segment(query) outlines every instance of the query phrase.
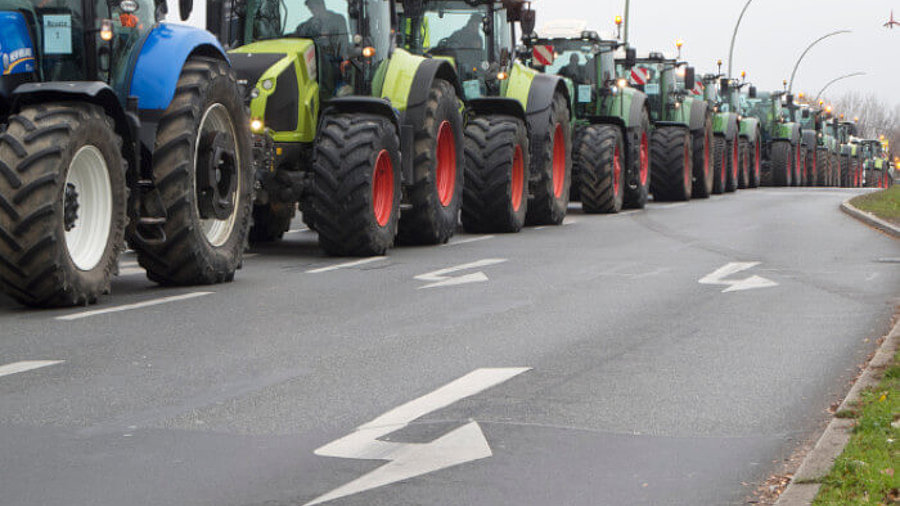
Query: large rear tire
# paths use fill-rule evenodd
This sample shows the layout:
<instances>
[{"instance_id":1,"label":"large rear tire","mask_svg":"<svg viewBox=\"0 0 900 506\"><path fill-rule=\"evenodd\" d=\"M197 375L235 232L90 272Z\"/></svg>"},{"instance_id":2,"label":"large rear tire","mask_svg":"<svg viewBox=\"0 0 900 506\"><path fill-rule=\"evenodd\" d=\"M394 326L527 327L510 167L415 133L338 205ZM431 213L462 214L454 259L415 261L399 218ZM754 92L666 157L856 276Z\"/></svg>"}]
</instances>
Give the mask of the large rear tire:
<instances>
[{"instance_id":1,"label":"large rear tire","mask_svg":"<svg viewBox=\"0 0 900 506\"><path fill-rule=\"evenodd\" d=\"M693 145L693 162L694 166L693 177L692 198L708 198L712 194L715 175L713 165L714 151L714 139L712 123L712 118L707 116L703 130L697 130L692 133Z\"/></svg>"},{"instance_id":2,"label":"large rear tire","mask_svg":"<svg viewBox=\"0 0 900 506\"><path fill-rule=\"evenodd\" d=\"M793 182L795 182L795 186L801 187L806 185L806 152L801 146L797 146L797 161L796 163L797 169L795 172L797 175L797 179Z\"/></svg>"},{"instance_id":3,"label":"large rear tire","mask_svg":"<svg viewBox=\"0 0 900 506\"><path fill-rule=\"evenodd\" d=\"M317 227L320 247L329 254L337 256L370 256L383 255L393 244L397 233L400 211L400 145L396 127L384 115L360 114L337 114L326 116L322 119L313 154L313 191L309 201L308 211Z\"/></svg>"},{"instance_id":4,"label":"large rear tire","mask_svg":"<svg viewBox=\"0 0 900 506\"><path fill-rule=\"evenodd\" d=\"M772 186L778 186L783 187L792 185L793 167L793 162L794 156L791 143L785 140L773 142L771 148L771 163L770 165Z\"/></svg>"},{"instance_id":5,"label":"large rear tire","mask_svg":"<svg viewBox=\"0 0 900 506\"><path fill-rule=\"evenodd\" d=\"M498 115L490 115L475 118L467 125L465 151L466 160L462 212L462 224L468 233L518 233L524 225L528 201L528 176L530 168L530 157L527 130L523 121L512 116Z\"/></svg>"},{"instance_id":6,"label":"large rear tire","mask_svg":"<svg viewBox=\"0 0 900 506\"><path fill-rule=\"evenodd\" d=\"M690 132L686 129L681 127L660 127L655 130L651 138L651 190L655 201L683 201L690 200L693 183L693 144Z\"/></svg>"},{"instance_id":7,"label":"large rear tire","mask_svg":"<svg viewBox=\"0 0 900 506\"><path fill-rule=\"evenodd\" d=\"M447 80L435 79L426 102L423 126L415 131L415 153L405 155L414 157L414 178L406 193L411 208L401 214L399 228L399 241L404 244L445 244L454 234L457 228L463 196L464 168L464 126L455 89Z\"/></svg>"},{"instance_id":8,"label":"large rear tire","mask_svg":"<svg viewBox=\"0 0 900 506\"><path fill-rule=\"evenodd\" d=\"M198 285L231 281L242 261L252 217L254 175L252 169L247 117L234 73L224 61L213 58L194 56L184 63L175 96L159 120L152 164L156 183L167 217L164 229L167 240L161 243L147 243L133 236L130 243L137 253L139 264L146 269L148 278L163 285Z\"/></svg>"},{"instance_id":9,"label":"large rear tire","mask_svg":"<svg viewBox=\"0 0 900 506\"><path fill-rule=\"evenodd\" d=\"M748 186L750 188L758 188L761 183L761 135L757 132L756 140L750 147L750 162Z\"/></svg>"},{"instance_id":10,"label":"large rear tire","mask_svg":"<svg viewBox=\"0 0 900 506\"><path fill-rule=\"evenodd\" d=\"M572 148L572 134L570 113L565 96L560 93L556 93L545 120L532 134L531 146L532 154L531 158L532 168L529 185L531 198L528 203L526 223L530 225L560 225L567 214L571 182L572 164L571 158Z\"/></svg>"},{"instance_id":11,"label":"large rear tire","mask_svg":"<svg viewBox=\"0 0 900 506\"><path fill-rule=\"evenodd\" d=\"M841 187L847 188L852 187L852 174L851 161L849 156L845 155L840 155L840 175Z\"/></svg>"},{"instance_id":12,"label":"large rear tire","mask_svg":"<svg viewBox=\"0 0 900 506\"><path fill-rule=\"evenodd\" d=\"M9 118L8 128L0 136L0 288L20 303L36 307L59 307L91 304L110 290L110 278L117 267L117 259L122 247L126 222L127 189L125 179L126 163L121 154L122 141L113 128L113 121L97 106L79 103L53 103L26 107Z\"/></svg>"},{"instance_id":13,"label":"large rear tire","mask_svg":"<svg viewBox=\"0 0 900 506\"><path fill-rule=\"evenodd\" d=\"M740 155L739 140L737 134L731 141L727 141L726 146L726 181L725 192L734 192L738 189L738 185L740 161Z\"/></svg>"},{"instance_id":14,"label":"large rear tire","mask_svg":"<svg viewBox=\"0 0 900 506\"><path fill-rule=\"evenodd\" d=\"M651 180L650 169L651 165L650 142L650 122L648 110L643 110L639 128L633 132L631 142L629 143L628 170L625 180L626 184L625 193L624 207L635 209L644 209L649 199Z\"/></svg>"},{"instance_id":15,"label":"large rear tire","mask_svg":"<svg viewBox=\"0 0 900 506\"><path fill-rule=\"evenodd\" d=\"M575 172L578 176L573 186L577 186L582 197L582 209L587 214L618 213L624 205L624 142L620 128L612 125L591 125L578 129L573 149Z\"/></svg>"}]
</instances>

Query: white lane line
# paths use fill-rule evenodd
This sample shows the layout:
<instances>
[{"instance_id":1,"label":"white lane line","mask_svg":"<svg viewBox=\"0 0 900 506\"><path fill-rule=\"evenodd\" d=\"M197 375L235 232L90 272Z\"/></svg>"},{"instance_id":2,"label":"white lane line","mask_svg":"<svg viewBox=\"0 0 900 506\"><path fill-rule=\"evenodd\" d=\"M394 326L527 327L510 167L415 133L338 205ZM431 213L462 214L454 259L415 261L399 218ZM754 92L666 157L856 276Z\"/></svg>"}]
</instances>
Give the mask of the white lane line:
<instances>
[{"instance_id":1,"label":"white lane line","mask_svg":"<svg viewBox=\"0 0 900 506\"><path fill-rule=\"evenodd\" d=\"M62 360L33 360L31 361L20 361L0 366L0 377L23 372L62 363Z\"/></svg>"},{"instance_id":2,"label":"white lane line","mask_svg":"<svg viewBox=\"0 0 900 506\"><path fill-rule=\"evenodd\" d=\"M56 317L55 320L69 321L112 313L121 312L149 307L191 299L213 294L215 292L194 292L176 296L166 297L130 304L82 312Z\"/></svg>"},{"instance_id":3,"label":"white lane line","mask_svg":"<svg viewBox=\"0 0 900 506\"><path fill-rule=\"evenodd\" d=\"M126 262L119 262L119 267L122 268L138 267L139 265L137 261L128 261Z\"/></svg>"},{"instance_id":4,"label":"white lane line","mask_svg":"<svg viewBox=\"0 0 900 506\"><path fill-rule=\"evenodd\" d=\"M146 273L145 269L138 267L127 267L125 268L120 268L119 273L119 277L130 276L144 274Z\"/></svg>"},{"instance_id":5,"label":"white lane line","mask_svg":"<svg viewBox=\"0 0 900 506\"><path fill-rule=\"evenodd\" d=\"M685 202L680 202L682 203L676 203L664 204L655 206L655 207L663 209L668 209L682 207L689 205Z\"/></svg>"},{"instance_id":6,"label":"white lane line","mask_svg":"<svg viewBox=\"0 0 900 506\"><path fill-rule=\"evenodd\" d=\"M326 267L307 270L306 273L315 274L329 272L341 269L350 268L380 261L387 259L386 255L385 256L375 257L354 261L333 265Z\"/></svg>"},{"instance_id":7,"label":"white lane line","mask_svg":"<svg viewBox=\"0 0 900 506\"><path fill-rule=\"evenodd\" d=\"M537 227L533 227L533 230L542 230L548 227L544 226L539 226Z\"/></svg>"},{"instance_id":8,"label":"white lane line","mask_svg":"<svg viewBox=\"0 0 900 506\"><path fill-rule=\"evenodd\" d=\"M562 222L562 226L567 226L572 225L578 223L578 220L567 216Z\"/></svg>"},{"instance_id":9,"label":"white lane line","mask_svg":"<svg viewBox=\"0 0 900 506\"><path fill-rule=\"evenodd\" d=\"M460 240L449 242L444 246L451 246L467 244L482 241L492 239L496 237L493 235L486 235L482 236L464 239Z\"/></svg>"},{"instance_id":10,"label":"white lane line","mask_svg":"<svg viewBox=\"0 0 900 506\"><path fill-rule=\"evenodd\" d=\"M310 230L310 229L305 227L303 228L288 230L285 234L285 235L296 234L306 232Z\"/></svg>"},{"instance_id":11,"label":"white lane line","mask_svg":"<svg viewBox=\"0 0 900 506\"><path fill-rule=\"evenodd\" d=\"M250 259L259 256L259 254L255 253L245 253L243 256L244 259Z\"/></svg>"},{"instance_id":12,"label":"white lane line","mask_svg":"<svg viewBox=\"0 0 900 506\"><path fill-rule=\"evenodd\" d=\"M613 215L611 216L626 216L636 214L642 211L640 210L629 210L627 211L623 211Z\"/></svg>"}]
</instances>

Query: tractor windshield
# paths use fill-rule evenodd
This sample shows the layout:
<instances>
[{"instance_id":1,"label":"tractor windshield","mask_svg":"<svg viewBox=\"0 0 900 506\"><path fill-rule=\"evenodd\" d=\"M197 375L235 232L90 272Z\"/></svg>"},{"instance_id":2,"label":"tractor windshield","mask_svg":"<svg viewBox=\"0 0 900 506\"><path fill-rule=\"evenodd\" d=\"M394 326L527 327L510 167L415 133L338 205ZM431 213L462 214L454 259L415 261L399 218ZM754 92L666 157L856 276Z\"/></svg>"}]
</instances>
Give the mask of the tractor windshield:
<instances>
[{"instance_id":1,"label":"tractor windshield","mask_svg":"<svg viewBox=\"0 0 900 506\"><path fill-rule=\"evenodd\" d=\"M414 53L453 58L463 81L483 81L510 63L510 48L512 36L506 10L487 3L472 5L464 1L452 0L448 1L428 1L423 4L421 15L413 16L413 9L405 9L401 21L403 47Z\"/></svg>"},{"instance_id":2,"label":"tractor windshield","mask_svg":"<svg viewBox=\"0 0 900 506\"><path fill-rule=\"evenodd\" d=\"M579 40L567 40L557 39L550 41L540 42L539 44L553 49L554 58L552 64L542 68L546 73L559 75L570 79L577 84L596 84L598 76L597 58L601 58L601 46L595 43ZM605 54L612 59L611 48Z\"/></svg>"},{"instance_id":3,"label":"tractor windshield","mask_svg":"<svg viewBox=\"0 0 900 506\"><path fill-rule=\"evenodd\" d=\"M244 36L245 42L292 37L314 39L320 58L326 56L337 61L344 61L350 56L351 48L355 45L374 48L377 55L385 57L390 53L391 16L388 2L381 0L250 0L247 5L248 15Z\"/></svg>"}]
</instances>

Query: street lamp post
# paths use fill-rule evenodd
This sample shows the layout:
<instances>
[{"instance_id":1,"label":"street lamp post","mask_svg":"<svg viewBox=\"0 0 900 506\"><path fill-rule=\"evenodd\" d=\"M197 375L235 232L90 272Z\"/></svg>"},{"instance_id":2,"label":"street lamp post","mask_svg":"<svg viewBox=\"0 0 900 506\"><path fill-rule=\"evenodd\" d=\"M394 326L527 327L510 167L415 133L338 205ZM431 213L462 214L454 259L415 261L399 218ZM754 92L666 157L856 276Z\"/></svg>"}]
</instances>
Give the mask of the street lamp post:
<instances>
[{"instance_id":1,"label":"street lamp post","mask_svg":"<svg viewBox=\"0 0 900 506\"><path fill-rule=\"evenodd\" d=\"M798 69L800 64L809 51L816 45L826 39L837 35L847 33L851 33L851 30L839 30L825 35L817 39L808 46L803 52L797 61L793 69L791 76L790 82L788 88L788 94L792 94L792 88L796 73Z\"/></svg>"},{"instance_id":2,"label":"street lamp post","mask_svg":"<svg viewBox=\"0 0 900 506\"><path fill-rule=\"evenodd\" d=\"M731 78L733 65L732 66L735 42L739 27L746 12L753 0L747 0L747 1L742 10L735 26L731 40L728 59L728 71L727 76L729 79Z\"/></svg>"},{"instance_id":3,"label":"street lamp post","mask_svg":"<svg viewBox=\"0 0 900 506\"><path fill-rule=\"evenodd\" d=\"M856 73L847 74L834 79L830 81L822 88L814 99L813 103L817 103L819 99L827 88L828 88L833 84L841 80L862 76L867 74L864 72L854 72Z\"/></svg>"},{"instance_id":4,"label":"street lamp post","mask_svg":"<svg viewBox=\"0 0 900 506\"><path fill-rule=\"evenodd\" d=\"M624 22L625 26L624 31L624 43L627 48L629 40L630 10L630 0L625 0L625 7L624 16L625 20Z\"/></svg>"}]
</instances>

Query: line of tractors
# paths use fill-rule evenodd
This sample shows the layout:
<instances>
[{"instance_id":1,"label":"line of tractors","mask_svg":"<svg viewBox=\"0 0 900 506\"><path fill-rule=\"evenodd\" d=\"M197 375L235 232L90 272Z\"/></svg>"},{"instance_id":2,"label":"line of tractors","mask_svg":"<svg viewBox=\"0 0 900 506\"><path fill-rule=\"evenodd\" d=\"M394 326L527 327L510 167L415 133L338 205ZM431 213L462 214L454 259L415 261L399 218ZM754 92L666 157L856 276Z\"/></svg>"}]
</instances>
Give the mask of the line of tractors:
<instances>
[{"instance_id":1,"label":"line of tractors","mask_svg":"<svg viewBox=\"0 0 900 506\"><path fill-rule=\"evenodd\" d=\"M476 233L515 233L527 225L559 225L573 199L588 213L614 213L655 201L683 201L762 185L886 186L889 166L878 141L855 139L855 123L838 120L828 109L797 103L783 92L759 93L745 82L716 73L698 77L688 63L655 51L640 57L626 42L606 39L576 23L555 23L536 34L536 13L526 0L207 0L206 30L166 22L166 0L0 0L0 288L29 307L89 305L108 292L123 248L130 247L150 279L163 285L211 284L232 280L248 244L280 240L298 210L326 253L339 256L381 255L396 244L441 244L460 228ZM179 17L186 21L194 8L191 0L178 0Z\"/></svg>"}]
</instances>

